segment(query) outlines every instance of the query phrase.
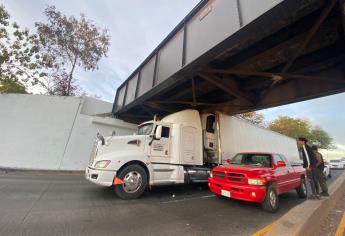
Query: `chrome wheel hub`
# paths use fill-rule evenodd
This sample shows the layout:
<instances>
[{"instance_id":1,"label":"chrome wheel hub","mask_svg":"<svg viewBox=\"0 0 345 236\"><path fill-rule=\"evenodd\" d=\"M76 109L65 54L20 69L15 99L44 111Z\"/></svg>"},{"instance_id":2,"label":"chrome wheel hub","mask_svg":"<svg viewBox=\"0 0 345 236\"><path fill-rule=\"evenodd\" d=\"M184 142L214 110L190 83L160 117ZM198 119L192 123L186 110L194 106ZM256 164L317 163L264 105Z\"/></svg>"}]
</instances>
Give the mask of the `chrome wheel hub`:
<instances>
[{"instance_id":1,"label":"chrome wheel hub","mask_svg":"<svg viewBox=\"0 0 345 236\"><path fill-rule=\"evenodd\" d=\"M127 173L124 178L123 181L124 181L123 186L125 192L129 193L133 193L137 191L138 191L142 184L142 178L141 174L136 171L132 171L128 173Z\"/></svg>"},{"instance_id":2,"label":"chrome wheel hub","mask_svg":"<svg viewBox=\"0 0 345 236\"><path fill-rule=\"evenodd\" d=\"M277 197L274 191L270 191L269 196L271 206L274 208L276 207Z\"/></svg>"},{"instance_id":3,"label":"chrome wheel hub","mask_svg":"<svg viewBox=\"0 0 345 236\"><path fill-rule=\"evenodd\" d=\"M307 191L305 182L302 182L302 187L301 185L303 193L306 194L307 194Z\"/></svg>"}]
</instances>

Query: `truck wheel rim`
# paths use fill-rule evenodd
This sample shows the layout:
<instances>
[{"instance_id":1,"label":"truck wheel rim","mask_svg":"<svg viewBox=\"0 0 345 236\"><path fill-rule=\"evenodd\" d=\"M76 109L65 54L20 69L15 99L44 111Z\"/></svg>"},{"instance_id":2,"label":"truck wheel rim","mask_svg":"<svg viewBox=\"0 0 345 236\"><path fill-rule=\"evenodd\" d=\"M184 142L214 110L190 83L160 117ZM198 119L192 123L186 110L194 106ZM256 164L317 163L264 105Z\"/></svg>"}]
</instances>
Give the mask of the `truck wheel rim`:
<instances>
[{"instance_id":1,"label":"truck wheel rim","mask_svg":"<svg viewBox=\"0 0 345 236\"><path fill-rule=\"evenodd\" d=\"M135 171L130 171L132 172L127 173L124 178L123 180L124 182L123 187L125 192L129 193L133 193L137 191L138 191L142 184L142 178L141 174Z\"/></svg>"},{"instance_id":2,"label":"truck wheel rim","mask_svg":"<svg viewBox=\"0 0 345 236\"><path fill-rule=\"evenodd\" d=\"M302 189L304 195L305 194L306 196L307 192L306 185L304 181L302 181L302 187L301 185Z\"/></svg>"},{"instance_id":3,"label":"truck wheel rim","mask_svg":"<svg viewBox=\"0 0 345 236\"><path fill-rule=\"evenodd\" d=\"M270 202L271 205L274 209L276 206L276 202L277 200L275 192L272 190L272 192L271 190L269 194Z\"/></svg>"}]
</instances>

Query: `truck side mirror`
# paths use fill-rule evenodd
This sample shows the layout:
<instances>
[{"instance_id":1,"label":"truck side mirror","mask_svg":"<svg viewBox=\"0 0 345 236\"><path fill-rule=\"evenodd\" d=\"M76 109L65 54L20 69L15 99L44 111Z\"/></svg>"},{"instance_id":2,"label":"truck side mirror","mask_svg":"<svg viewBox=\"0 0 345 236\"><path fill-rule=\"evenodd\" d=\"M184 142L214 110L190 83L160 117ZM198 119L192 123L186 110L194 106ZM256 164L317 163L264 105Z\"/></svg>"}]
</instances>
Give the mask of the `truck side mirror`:
<instances>
[{"instance_id":1,"label":"truck side mirror","mask_svg":"<svg viewBox=\"0 0 345 236\"><path fill-rule=\"evenodd\" d=\"M158 140L162 139L161 138L162 132L162 125L158 125L155 132L155 137L154 138Z\"/></svg>"},{"instance_id":2,"label":"truck side mirror","mask_svg":"<svg viewBox=\"0 0 345 236\"><path fill-rule=\"evenodd\" d=\"M277 167L286 167L286 163L283 161L277 161Z\"/></svg>"}]
</instances>

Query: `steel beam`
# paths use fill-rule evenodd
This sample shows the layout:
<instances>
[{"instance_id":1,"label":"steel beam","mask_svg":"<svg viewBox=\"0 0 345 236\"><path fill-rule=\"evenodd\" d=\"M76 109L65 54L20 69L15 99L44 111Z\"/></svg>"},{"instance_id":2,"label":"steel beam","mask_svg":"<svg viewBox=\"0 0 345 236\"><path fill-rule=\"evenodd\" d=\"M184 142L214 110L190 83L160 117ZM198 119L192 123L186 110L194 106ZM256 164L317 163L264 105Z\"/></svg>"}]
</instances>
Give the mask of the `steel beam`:
<instances>
[{"instance_id":1,"label":"steel beam","mask_svg":"<svg viewBox=\"0 0 345 236\"><path fill-rule=\"evenodd\" d=\"M158 63L159 57L159 52L157 52L157 55L156 53L155 58L154 71L152 83L152 88L155 86L157 78Z\"/></svg>"},{"instance_id":2,"label":"steel beam","mask_svg":"<svg viewBox=\"0 0 345 236\"><path fill-rule=\"evenodd\" d=\"M194 104L198 103L196 101L196 97L195 84L195 80L193 76L192 78L192 88L193 102L193 106L197 106Z\"/></svg>"},{"instance_id":3,"label":"steel beam","mask_svg":"<svg viewBox=\"0 0 345 236\"><path fill-rule=\"evenodd\" d=\"M182 67L185 66L186 62L186 48L187 50L186 46L187 48L186 42L187 44L187 25L186 21L184 21L183 26L183 40L182 55Z\"/></svg>"},{"instance_id":4,"label":"steel beam","mask_svg":"<svg viewBox=\"0 0 345 236\"><path fill-rule=\"evenodd\" d=\"M126 86L123 100L121 108L125 106L125 103L127 98L128 84L130 83L126 83L126 85L124 86Z\"/></svg>"},{"instance_id":5,"label":"steel beam","mask_svg":"<svg viewBox=\"0 0 345 236\"><path fill-rule=\"evenodd\" d=\"M341 18L343 28L343 32L345 35L345 0L340 0L339 3L340 12Z\"/></svg>"},{"instance_id":6,"label":"steel beam","mask_svg":"<svg viewBox=\"0 0 345 236\"><path fill-rule=\"evenodd\" d=\"M152 108L158 110L162 110L160 111L171 113L177 111L174 109L172 109L168 107L160 105L161 104L157 104L152 102L146 102L144 105Z\"/></svg>"},{"instance_id":7,"label":"steel beam","mask_svg":"<svg viewBox=\"0 0 345 236\"><path fill-rule=\"evenodd\" d=\"M225 81L218 77L214 75L210 74L204 74L200 73L199 76L210 83L218 87L231 95L237 97L235 98L241 99L247 103L251 105L254 105L254 99L253 99L244 92L242 92L238 87L234 80L229 79L226 81Z\"/></svg>"},{"instance_id":8,"label":"steel beam","mask_svg":"<svg viewBox=\"0 0 345 236\"><path fill-rule=\"evenodd\" d=\"M184 101L153 101L154 103L159 104L180 104L194 106L194 107L197 106L211 106L215 104L209 103L196 102Z\"/></svg>"},{"instance_id":9,"label":"steel beam","mask_svg":"<svg viewBox=\"0 0 345 236\"><path fill-rule=\"evenodd\" d=\"M264 72L252 71L236 70L229 69L225 70L207 70L208 73L236 75L256 76L260 77L273 79L275 81L279 81L283 79L300 79L321 80L326 80L330 82L340 83L344 83L343 82L336 79L323 77L315 76L310 76L298 74L284 73L276 73Z\"/></svg>"},{"instance_id":10,"label":"steel beam","mask_svg":"<svg viewBox=\"0 0 345 236\"><path fill-rule=\"evenodd\" d=\"M303 42L297 50L296 52L290 60L284 67L282 71L282 73L286 73L290 68L298 57L303 53L306 47L309 43L320 27L331 11L339 0L331 0L331 2L326 7L323 11L321 15L315 23L307 35Z\"/></svg>"},{"instance_id":11,"label":"steel beam","mask_svg":"<svg viewBox=\"0 0 345 236\"><path fill-rule=\"evenodd\" d=\"M138 75L136 86L135 93L135 99L138 97L139 89L141 78L142 77L141 74L141 70L139 70Z\"/></svg>"},{"instance_id":12,"label":"steel beam","mask_svg":"<svg viewBox=\"0 0 345 236\"><path fill-rule=\"evenodd\" d=\"M148 114L153 117L155 114L150 111L150 109L149 109L143 104L139 106L144 110L142 111L144 111Z\"/></svg>"}]
</instances>

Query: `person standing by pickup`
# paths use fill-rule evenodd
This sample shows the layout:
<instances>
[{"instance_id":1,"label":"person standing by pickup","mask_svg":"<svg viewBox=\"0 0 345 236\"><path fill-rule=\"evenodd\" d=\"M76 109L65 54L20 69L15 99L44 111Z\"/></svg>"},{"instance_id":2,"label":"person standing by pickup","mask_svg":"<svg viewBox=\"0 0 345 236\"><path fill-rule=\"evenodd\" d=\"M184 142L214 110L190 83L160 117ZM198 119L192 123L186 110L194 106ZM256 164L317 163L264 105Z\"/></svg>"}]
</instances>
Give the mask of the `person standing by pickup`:
<instances>
[{"instance_id":1,"label":"person standing by pickup","mask_svg":"<svg viewBox=\"0 0 345 236\"><path fill-rule=\"evenodd\" d=\"M309 199L320 199L320 196L318 192L318 187L317 171L317 167L316 165L317 163L315 155L311 148L307 145L308 140L304 137L300 137L299 139L298 137L298 143L303 159L303 166L306 170L307 176L311 186L312 191L312 195Z\"/></svg>"},{"instance_id":2,"label":"person standing by pickup","mask_svg":"<svg viewBox=\"0 0 345 236\"><path fill-rule=\"evenodd\" d=\"M328 197L329 196L328 192L328 188L326 183L326 179L323 172L324 168L324 163L323 159L322 154L318 152L318 148L315 144L314 146L313 144L312 149L316 157L317 163L317 171L316 169L317 174L317 178L320 185L322 191L320 195Z\"/></svg>"}]
</instances>

